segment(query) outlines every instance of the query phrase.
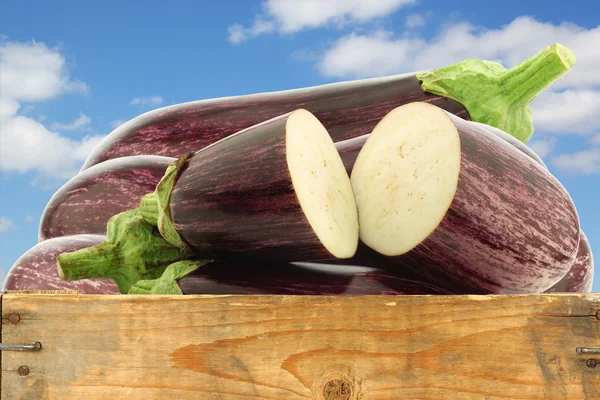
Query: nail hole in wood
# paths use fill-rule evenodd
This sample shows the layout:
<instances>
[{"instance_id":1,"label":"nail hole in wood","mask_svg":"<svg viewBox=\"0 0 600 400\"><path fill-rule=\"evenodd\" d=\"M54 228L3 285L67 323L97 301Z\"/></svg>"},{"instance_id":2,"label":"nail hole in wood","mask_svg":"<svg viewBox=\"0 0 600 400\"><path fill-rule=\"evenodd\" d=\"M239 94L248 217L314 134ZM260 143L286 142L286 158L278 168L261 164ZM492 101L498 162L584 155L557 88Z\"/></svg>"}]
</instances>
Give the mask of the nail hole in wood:
<instances>
[{"instance_id":1,"label":"nail hole in wood","mask_svg":"<svg viewBox=\"0 0 600 400\"><path fill-rule=\"evenodd\" d=\"M9 322L13 324L17 324L20 320L20 315L15 313L10 313L8 317Z\"/></svg>"}]
</instances>

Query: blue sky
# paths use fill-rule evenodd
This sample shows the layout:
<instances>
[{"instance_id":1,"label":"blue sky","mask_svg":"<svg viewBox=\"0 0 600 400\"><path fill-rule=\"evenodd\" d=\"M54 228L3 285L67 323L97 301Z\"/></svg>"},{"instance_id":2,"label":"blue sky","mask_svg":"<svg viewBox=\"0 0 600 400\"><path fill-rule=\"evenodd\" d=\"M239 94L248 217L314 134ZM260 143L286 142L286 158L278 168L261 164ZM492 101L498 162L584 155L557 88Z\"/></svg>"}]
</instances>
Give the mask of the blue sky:
<instances>
[{"instance_id":1,"label":"blue sky","mask_svg":"<svg viewBox=\"0 0 600 400\"><path fill-rule=\"evenodd\" d=\"M501 2L421 0L299 0L223 1L176 1L168 7L157 1L50 2L36 1L4 2L0 16L0 114L0 281L19 256L36 244L39 219L45 206L56 189L76 173L95 144L119 124L153 108L199 99L287 89L344 80L394 74L440 67L472 57L496 60L510 67L556 41L572 49L578 61L570 73L532 103L536 131L530 143L571 194L597 259L600 255L600 83L600 24L600 4L596 0L561 2L506 0ZM596 274L593 291L600 292L600 274Z\"/></svg>"}]
</instances>

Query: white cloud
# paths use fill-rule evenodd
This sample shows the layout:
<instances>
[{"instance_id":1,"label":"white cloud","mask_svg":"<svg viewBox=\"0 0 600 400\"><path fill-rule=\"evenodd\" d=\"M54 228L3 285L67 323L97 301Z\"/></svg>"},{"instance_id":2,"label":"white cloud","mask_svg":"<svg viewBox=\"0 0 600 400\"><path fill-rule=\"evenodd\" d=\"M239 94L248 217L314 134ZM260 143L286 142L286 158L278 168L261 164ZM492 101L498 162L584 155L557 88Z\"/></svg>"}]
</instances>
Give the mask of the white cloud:
<instances>
[{"instance_id":1,"label":"white cloud","mask_svg":"<svg viewBox=\"0 0 600 400\"><path fill-rule=\"evenodd\" d=\"M229 41L235 44L241 43L245 41L249 38L257 36L261 34L268 33L275 31L275 23L271 21L267 21L261 18L256 18L254 22L250 28L246 28L239 24L234 24L228 28L229 37Z\"/></svg>"},{"instance_id":2,"label":"white cloud","mask_svg":"<svg viewBox=\"0 0 600 400\"><path fill-rule=\"evenodd\" d=\"M600 144L600 134L598 134L596 135L590 139L590 142L594 144Z\"/></svg>"},{"instance_id":3,"label":"white cloud","mask_svg":"<svg viewBox=\"0 0 600 400\"><path fill-rule=\"evenodd\" d=\"M556 138L551 138L547 139L538 139L532 140L527 143L527 146L533 150L540 158L544 159L554 151L556 147L557 142Z\"/></svg>"},{"instance_id":4,"label":"white cloud","mask_svg":"<svg viewBox=\"0 0 600 400\"><path fill-rule=\"evenodd\" d=\"M1 92L0 98L0 170L4 172L25 174L31 172L37 174L36 180L42 182L68 179L76 174L92 148L101 140L101 136L92 136L77 140L59 135L53 128L67 129L87 125L89 117L83 115L71 124L47 128L43 123L23 114L22 108L30 108L22 102L47 101L66 92L75 91L84 92L88 90L87 84L71 79L64 57L58 50L36 42L26 43L18 43L2 41L0 47Z\"/></svg>"},{"instance_id":5,"label":"white cloud","mask_svg":"<svg viewBox=\"0 0 600 400\"><path fill-rule=\"evenodd\" d=\"M578 61L565 78L555 83L553 88L584 87L588 88L592 85L600 85L600 74L596 74L596 66L600 61L600 52L596 43L600 43L600 27L588 30L572 24L554 25L540 22L528 16L521 16L499 30L487 30L465 22L448 25L429 41L417 36L394 38L393 33L381 30L367 34L351 34L341 38L324 54L318 67L325 76L359 78L438 68L461 61L467 58L476 58L499 61L508 69L539 52L542 48L557 42L567 46L575 55Z\"/></svg>"},{"instance_id":6,"label":"white cloud","mask_svg":"<svg viewBox=\"0 0 600 400\"><path fill-rule=\"evenodd\" d=\"M510 68L539 52L543 48L554 43L561 43L570 49L576 57L576 63L564 77L556 81L531 103L534 126L538 135L563 134L595 135L600 131L600 76L596 66L600 64L600 26L591 30L567 23L556 25L540 22L528 16L520 16L507 25L495 30L481 28L465 22L446 25L436 36L428 40L416 35L396 37L393 32L379 30L365 34L353 33L340 38L323 54L317 65L322 74L330 77L353 78L365 78L438 68L470 58L477 58L496 61ZM551 140L534 144L543 153L549 152L555 144Z\"/></svg>"},{"instance_id":7,"label":"white cloud","mask_svg":"<svg viewBox=\"0 0 600 400\"><path fill-rule=\"evenodd\" d=\"M13 230L17 228L17 226L12 220L7 217L3 216L0 216L0 232L5 232Z\"/></svg>"},{"instance_id":8,"label":"white cloud","mask_svg":"<svg viewBox=\"0 0 600 400\"><path fill-rule=\"evenodd\" d=\"M359 78L392 74L412 70L410 59L415 57L419 49L425 50L427 44L423 39L415 38L409 39L393 40L391 32L379 30L367 35L359 35L353 34L340 38L332 48L328 50L319 63L319 69L325 76L350 77Z\"/></svg>"},{"instance_id":9,"label":"white cloud","mask_svg":"<svg viewBox=\"0 0 600 400\"><path fill-rule=\"evenodd\" d=\"M558 134L567 134L571 133L586 134L592 134L600 130L600 91L585 90L567 90L559 92L546 91L541 94L532 102L531 107L533 113L536 130Z\"/></svg>"},{"instance_id":10,"label":"white cloud","mask_svg":"<svg viewBox=\"0 0 600 400\"><path fill-rule=\"evenodd\" d=\"M305 29L321 27L330 24L341 26L353 23L362 23L389 15L406 5L414 4L417 0L267 0L262 3L263 14L256 15L253 23L249 28L238 24L233 25L228 28L229 40L233 43L240 43L252 37L265 33L277 32L287 34L298 32Z\"/></svg>"},{"instance_id":11,"label":"white cloud","mask_svg":"<svg viewBox=\"0 0 600 400\"><path fill-rule=\"evenodd\" d=\"M49 99L68 91L85 92L90 89L84 82L70 79L65 59L58 49L52 49L43 44L34 41L23 43L0 41L0 64L2 72L0 76L0 87L2 87L2 96L19 101L39 101Z\"/></svg>"},{"instance_id":12,"label":"white cloud","mask_svg":"<svg viewBox=\"0 0 600 400\"><path fill-rule=\"evenodd\" d=\"M91 123L91 118L83 113L80 113L80 116L72 122L67 124L54 123L49 127L53 130L57 130L70 131L79 130L83 128Z\"/></svg>"},{"instance_id":13,"label":"white cloud","mask_svg":"<svg viewBox=\"0 0 600 400\"><path fill-rule=\"evenodd\" d=\"M160 106L163 102L163 98L160 96L151 96L147 97L137 97L131 100L130 104L133 105L139 105L152 107L156 107Z\"/></svg>"},{"instance_id":14,"label":"white cloud","mask_svg":"<svg viewBox=\"0 0 600 400\"><path fill-rule=\"evenodd\" d=\"M113 120L109 123L111 127L111 128L115 129L126 122L128 120L122 119L118 119L120 120Z\"/></svg>"},{"instance_id":15,"label":"white cloud","mask_svg":"<svg viewBox=\"0 0 600 400\"><path fill-rule=\"evenodd\" d=\"M58 133L47 129L44 125L30 118L15 114L2 119L0 123L2 134L0 138L0 169L5 172L14 172L18 173L39 172L51 178L67 179L77 173L81 165L95 146L100 142L102 136L87 136L81 140L76 140L62 136Z\"/></svg>"},{"instance_id":16,"label":"white cloud","mask_svg":"<svg viewBox=\"0 0 600 400\"><path fill-rule=\"evenodd\" d=\"M34 219L34 217L30 215L26 215L25 218L26 221L28 222L32 222Z\"/></svg>"},{"instance_id":17,"label":"white cloud","mask_svg":"<svg viewBox=\"0 0 600 400\"><path fill-rule=\"evenodd\" d=\"M593 148L570 154L564 154L557 156L552 159L552 164L557 168L566 171L585 174L592 174L600 172L600 148Z\"/></svg>"},{"instance_id":18,"label":"white cloud","mask_svg":"<svg viewBox=\"0 0 600 400\"><path fill-rule=\"evenodd\" d=\"M407 28L411 29L414 28L421 27L425 25L425 20L423 16L419 14L411 14L406 17L406 21L405 23Z\"/></svg>"}]
</instances>

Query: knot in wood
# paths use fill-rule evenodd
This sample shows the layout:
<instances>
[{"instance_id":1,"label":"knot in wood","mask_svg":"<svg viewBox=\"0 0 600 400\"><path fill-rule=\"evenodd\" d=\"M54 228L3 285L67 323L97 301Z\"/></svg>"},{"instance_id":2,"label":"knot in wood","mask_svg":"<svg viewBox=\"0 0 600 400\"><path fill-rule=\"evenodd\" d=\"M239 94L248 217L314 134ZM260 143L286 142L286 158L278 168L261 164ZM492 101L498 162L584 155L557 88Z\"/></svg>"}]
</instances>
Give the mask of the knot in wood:
<instances>
[{"instance_id":1,"label":"knot in wood","mask_svg":"<svg viewBox=\"0 0 600 400\"><path fill-rule=\"evenodd\" d=\"M312 388L313 395L315 400L361 400L364 396L362 385L362 380L357 374L353 367L341 364L329 365L315 381Z\"/></svg>"},{"instance_id":2,"label":"knot in wood","mask_svg":"<svg viewBox=\"0 0 600 400\"><path fill-rule=\"evenodd\" d=\"M326 400L348 400L351 398L352 392L351 384L343 379L334 379L327 382L323 390L323 395Z\"/></svg>"},{"instance_id":3,"label":"knot in wood","mask_svg":"<svg viewBox=\"0 0 600 400\"><path fill-rule=\"evenodd\" d=\"M586 360L586 365L590 368L595 368L597 365L597 360L593 358Z\"/></svg>"},{"instance_id":4,"label":"knot in wood","mask_svg":"<svg viewBox=\"0 0 600 400\"><path fill-rule=\"evenodd\" d=\"M20 366L18 369L18 374L21 376L25 376L29 374L29 368L26 366Z\"/></svg>"}]
</instances>

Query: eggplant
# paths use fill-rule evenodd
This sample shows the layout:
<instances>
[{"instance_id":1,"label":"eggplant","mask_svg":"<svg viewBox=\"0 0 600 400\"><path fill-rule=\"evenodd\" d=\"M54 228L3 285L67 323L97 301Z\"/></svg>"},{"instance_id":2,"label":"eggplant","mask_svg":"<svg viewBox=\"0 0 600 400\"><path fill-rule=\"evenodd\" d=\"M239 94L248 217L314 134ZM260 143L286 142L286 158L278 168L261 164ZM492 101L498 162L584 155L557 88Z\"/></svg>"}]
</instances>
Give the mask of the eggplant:
<instances>
[{"instance_id":1,"label":"eggplant","mask_svg":"<svg viewBox=\"0 0 600 400\"><path fill-rule=\"evenodd\" d=\"M39 226L38 242L61 236L81 234L97 234L106 235L106 225L109 219L116 214L136 207L143 196L154 191L155 187L164 175L167 168L175 159L161 156L131 156L106 161L77 174L60 188L51 198L44 209Z\"/></svg>"},{"instance_id":2,"label":"eggplant","mask_svg":"<svg viewBox=\"0 0 600 400\"><path fill-rule=\"evenodd\" d=\"M10 269L4 282L3 290L77 290L83 294L120 294L119 290L112 279L86 279L74 281L63 280L58 275L56 266L58 257L61 253L74 251L96 245L106 240L105 235L91 235L84 234L80 235L65 236L49 239L37 244L22 255Z\"/></svg>"},{"instance_id":3,"label":"eggplant","mask_svg":"<svg viewBox=\"0 0 600 400\"><path fill-rule=\"evenodd\" d=\"M196 269L190 273L184 273L177 279L162 277L155 280L139 281L129 290L129 294L206 294L223 295L236 294L303 295L449 295L453 293L423 281L416 277L408 274L357 266L345 266L316 263L293 263L213 261ZM189 263L196 262L190 259Z\"/></svg>"},{"instance_id":4,"label":"eggplant","mask_svg":"<svg viewBox=\"0 0 600 400\"><path fill-rule=\"evenodd\" d=\"M571 198L563 186L542 166L518 149L479 126L455 116L431 104L419 102L398 107L383 118L370 135L364 135L364 143L352 167L351 180L358 209L361 241L370 248L385 256L391 264L413 271L435 285L457 292L478 294L499 293L541 293L566 275L575 259L580 238L579 218ZM357 151L349 151L352 158Z\"/></svg>"},{"instance_id":5,"label":"eggplant","mask_svg":"<svg viewBox=\"0 0 600 400\"><path fill-rule=\"evenodd\" d=\"M549 293L556 292L591 292L593 283L593 276L594 270L592 250L586 235L580 229L580 238L577 255L575 260L568 272L561 280L545 292ZM499 137L507 141L526 154L545 168L548 169L544 162L535 152L512 136L496 128L481 123L473 122Z\"/></svg>"},{"instance_id":6,"label":"eggplant","mask_svg":"<svg viewBox=\"0 0 600 400\"><path fill-rule=\"evenodd\" d=\"M177 280L179 293L162 293L167 294L280 294L301 295L416 294L452 294L447 291L427 283L407 274L402 275L367 267L334 265L310 263L242 263L214 261L184 276ZM74 281L63 280L57 275L56 262L58 255L66 251L74 251L101 243L106 240L106 236L82 234L49 239L36 245L20 257L11 268L4 283L3 290L77 290L83 294L104 294L108 295L121 294L112 279L86 279ZM139 281L129 293L136 294L149 292L146 281Z\"/></svg>"},{"instance_id":7,"label":"eggplant","mask_svg":"<svg viewBox=\"0 0 600 400\"><path fill-rule=\"evenodd\" d=\"M315 116L306 110L299 109L241 131L199 151L182 157L170 165L155 191L143 197L138 208L115 215L107 223L107 241L101 245L59 256L57 266L62 279L77 279L118 275L120 289L127 290L155 266L168 265L191 255L204 259L227 259L239 257L279 261L304 261L351 258L358 247L358 214L350 180L337 149L327 131Z\"/></svg>"},{"instance_id":8,"label":"eggplant","mask_svg":"<svg viewBox=\"0 0 600 400\"><path fill-rule=\"evenodd\" d=\"M592 291L594 271L593 254L588 240L585 234L581 231L577 255L575 260L568 272L563 278L544 293L555 293L559 292L576 293L588 293Z\"/></svg>"},{"instance_id":9,"label":"eggplant","mask_svg":"<svg viewBox=\"0 0 600 400\"><path fill-rule=\"evenodd\" d=\"M561 44L553 44L510 70L495 62L470 59L433 71L427 71L360 80L349 81L283 91L210 99L179 104L150 111L127 122L110 133L94 150L82 166L82 171L106 160L126 156L149 154L173 157L199 150L239 131L264 121L300 108L310 111L320 120L336 142L370 133L380 119L394 108L412 102L427 102L438 106L460 117L492 125L509 132L525 142L533 132L529 103L555 80L569 71L575 61L573 54Z\"/></svg>"}]
</instances>

